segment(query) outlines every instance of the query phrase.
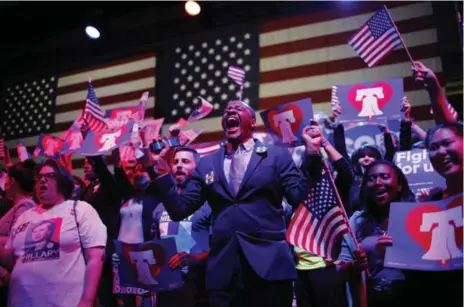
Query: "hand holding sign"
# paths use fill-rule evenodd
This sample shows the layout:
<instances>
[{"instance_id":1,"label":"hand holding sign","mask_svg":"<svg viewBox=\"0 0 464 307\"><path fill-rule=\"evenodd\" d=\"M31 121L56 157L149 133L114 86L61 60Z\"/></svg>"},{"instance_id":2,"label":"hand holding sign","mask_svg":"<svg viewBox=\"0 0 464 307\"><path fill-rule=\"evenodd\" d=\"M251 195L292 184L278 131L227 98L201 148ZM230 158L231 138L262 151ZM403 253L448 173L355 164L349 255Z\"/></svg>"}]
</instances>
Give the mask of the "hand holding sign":
<instances>
[{"instance_id":1,"label":"hand holding sign","mask_svg":"<svg viewBox=\"0 0 464 307\"><path fill-rule=\"evenodd\" d=\"M383 235L378 238L376 246L376 249L380 257L383 257L385 254L386 246L388 246L392 245L392 237L387 235Z\"/></svg>"},{"instance_id":2,"label":"hand holding sign","mask_svg":"<svg viewBox=\"0 0 464 307\"><path fill-rule=\"evenodd\" d=\"M307 152L316 153L319 151L323 137L322 132L319 126L315 120L311 120L311 124L310 126L306 126L303 131L302 137L304 141Z\"/></svg>"},{"instance_id":3,"label":"hand holding sign","mask_svg":"<svg viewBox=\"0 0 464 307\"><path fill-rule=\"evenodd\" d=\"M168 262L168 265L171 270L179 269L188 266L192 265L194 263L198 262L197 258L195 256L188 253L184 251L176 254L171 257Z\"/></svg>"}]
</instances>

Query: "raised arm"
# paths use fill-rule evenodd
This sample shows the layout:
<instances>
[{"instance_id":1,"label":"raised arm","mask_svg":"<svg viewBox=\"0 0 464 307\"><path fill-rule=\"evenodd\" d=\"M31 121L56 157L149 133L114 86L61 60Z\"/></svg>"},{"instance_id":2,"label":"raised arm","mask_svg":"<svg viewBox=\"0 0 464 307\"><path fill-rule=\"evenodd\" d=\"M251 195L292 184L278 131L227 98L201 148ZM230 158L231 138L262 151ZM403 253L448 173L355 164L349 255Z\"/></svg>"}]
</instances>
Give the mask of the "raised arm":
<instances>
[{"instance_id":1,"label":"raised arm","mask_svg":"<svg viewBox=\"0 0 464 307\"><path fill-rule=\"evenodd\" d=\"M108 168L104 160L103 156L92 156L87 158L93 169L100 183L103 188L107 193L107 197L111 199L110 203L119 209L121 199L121 195L120 191L117 186L115 178L108 169Z\"/></svg>"},{"instance_id":2,"label":"raised arm","mask_svg":"<svg viewBox=\"0 0 464 307\"><path fill-rule=\"evenodd\" d=\"M157 177L149 183L145 191L147 193L154 196L162 202L172 220L179 221L189 216L203 205L206 200L204 193L203 194L204 183L199 170L202 161L200 161L192 175L187 185L180 195L174 180L171 174L167 171L162 169L157 165L147 166L147 170L151 177ZM157 167L157 171L153 169Z\"/></svg>"},{"instance_id":3,"label":"raised arm","mask_svg":"<svg viewBox=\"0 0 464 307\"><path fill-rule=\"evenodd\" d=\"M119 148L116 148L111 155L111 159L113 163L114 169L114 177L116 188L119 192L121 199L124 201L131 197L133 195L134 191L123 169L121 164L120 157Z\"/></svg>"},{"instance_id":4,"label":"raised arm","mask_svg":"<svg viewBox=\"0 0 464 307\"><path fill-rule=\"evenodd\" d=\"M416 61L412 67L413 75L416 81L422 82L424 86L428 92L433 112L434 119L436 124L448 124L458 122L451 111L448 107L448 103L437 77L433 71L420 62Z\"/></svg>"}]
</instances>

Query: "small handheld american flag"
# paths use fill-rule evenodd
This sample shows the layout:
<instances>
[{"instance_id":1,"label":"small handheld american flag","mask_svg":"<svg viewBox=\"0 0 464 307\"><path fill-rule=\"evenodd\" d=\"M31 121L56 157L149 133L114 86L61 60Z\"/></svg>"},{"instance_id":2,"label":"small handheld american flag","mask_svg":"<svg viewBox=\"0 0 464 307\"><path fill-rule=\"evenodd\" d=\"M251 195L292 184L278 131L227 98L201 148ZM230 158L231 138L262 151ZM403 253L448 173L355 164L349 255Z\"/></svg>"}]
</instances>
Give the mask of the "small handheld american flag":
<instances>
[{"instance_id":1,"label":"small handheld american flag","mask_svg":"<svg viewBox=\"0 0 464 307\"><path fill-rule=\"evenodd\" d=\"M243 86L244 84L246 71L240 67L230 66L227 73L228 77L232 79L236 84L240 86L240 95L239 99L242 100L243 92Z\"/></svg>"},{"instance_id":2,"label":"small handheld american flag","mask_svg":"<svg viewBox=\"0 0 464 307\"><path fill-rule=\"evenodd\" d=\"M193 111L188 118L187 121L190 122L201 119L209 115L213 110L213 105L201 96L198 96L201 102L201 106Z\"/></svg>"},{"instance_id":3,"label":"small handheld american flag","mask_svg":"<svg viewBox=\"0 0 464 307\"><path fill-rule=\"evenodd\" d=\"M350 225L348 217L337 189L330 169L326 161L322 159L323 165L319 181L311 186L306 199L300 204L291 221L287 231L287 241L292 244L310 253L321 257L328 261L335 263L339 263L338 256L341 250L341 243L345 234L350 233L356 245L359 246L354 232ZM368 275L370 271L365 271Z\"/></svg>"},{"instance_id":4,"label":"small handheld american flag","mask_svg":"<svg viewBox=\"0 0 464 307\"><path fill-rule=\"evenodd\" d=\"M373 67L375 65L398 46L403 45L411 61L413 61L406 46L405 46L401 36L396 27L396 26L391 17L386 6L383 6L383 8L375 14L351 36L348 42L349 44L354 50L364 61L369 67Z\"/></svg>"},{"instance_id":5,"label":"small handheld american flag","mask_svg":"<svg viewBox=\"0 0 464 307\"><path fill-rule=\"evenodd\" d=\"M97 97L94 89L91 82L89 82L86 103L83 112L82 116L86 122L90 131L97 133L104 132L107 128L107 123L105 119L105 114L101 108Z\"/></svg>"}]
</instances>

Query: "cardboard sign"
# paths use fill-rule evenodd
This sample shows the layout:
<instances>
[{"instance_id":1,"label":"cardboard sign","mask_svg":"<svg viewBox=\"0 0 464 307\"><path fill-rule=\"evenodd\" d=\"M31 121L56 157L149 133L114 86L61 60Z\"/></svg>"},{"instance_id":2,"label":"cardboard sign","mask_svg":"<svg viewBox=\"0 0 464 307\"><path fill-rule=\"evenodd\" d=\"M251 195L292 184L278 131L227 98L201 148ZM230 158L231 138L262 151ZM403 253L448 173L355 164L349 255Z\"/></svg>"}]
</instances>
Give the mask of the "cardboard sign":
<instances>
[{"instance_id":1,"label":"cardboard sign","mask_svg":"<svg viewBox=\"0 0 464 307\"><path fill-rule=\"evenodd\" d=\"M391 203L390 209L388 234L392 237L393 245L387 248L384 263L385 267L416 270L433 271L463 270L463 195L461 194L445 200L422 203Z\"/></svg>"},{"instance_id":2,"label":"cardboard sign","mask_svg":"<svg viewBox=\"0 0 464 307\"><path fill-rule=\"evenodd\" d=\"M113 273L114 277L113 284L113 293L118 294L135 294L139 295L149 292L156 292L172 290L181 287L183 283L180 270L171 270L168 266L168 261L173 255L177 253L175 239L171 237L164 239L151 241L139 244L128 244L115 240L116 253L113 257Z\"/></svg>"},{"instance_id":3,"label":"cardboard sign","mask_svg":"<svg viewBox=\"0 0 464 307\"><path fill-rule=\"evenodd\" d=\"M120 128L111 130L96 134L90 131L88 133L80 150L80 154L84 156L91 156L102 155L108 153L112 151L116 148L122 145L129 143L131 139L134 122L130 120L126 125L120 127Z\"/></svg>"},{"instance_id":4,"label":"cardboard sign","mask_svg":"<svg viewBox=\"0 0 464 307\"><path fill-rule=\"evenodd\" d=\"M372 145L377 147L385 155L384 138L384 134L381 130L379 126L375 124L370 124L358 123L351 127L346 127L349 125L345 125L345 140L347 152L350 155L355 151L364 145ZM392 136L396 137L396 140L399 141L400 120L387 120L386 125L389 129Z\"/></svg>"},{"instance_id":5,"label":"cardboard sign","mask_svg":"<svg viewBox=\"0 0 464 307\"><path fill-rule=\"evenodd\" d=\"M406 176L411 190L416 194L420 189L438 187L446 187L446 180L435 171L431 163L426 149L413 149L415 150L398 152L394 156L394 162L402 171Z\"/></svg>"},{"instance_id":6,"label":"cardboard sign","mask_svg":"<svg viewBox=\"0 0 464 307\"><path fill-rule=\"evenodd\" d=\"M267 130L273 138L276 144L291 147L303 145L303 142L301 136L303 130L309 123L313 116L312 102L310 98L284 104L273 108L268 109L260 113L260 115Z\"/></svg>"},{"instance_id":7,"label":"cardboard sign","mask_svg":"<svg viewBox=\"0 0 464 307\"><path fill-rule=\"evenodd\" d=\"M38 154L44 157L51 158L58 158L61 152L62 153L63 152L65 145L63 140L59 138L49 135L43 134L39 136L36 148Z\"/></svg>"},{"instance_id":8,"label":"cardboard sign","mask_svg":"<svg viewBox=\"0 0 464 307\"><path fill-rule=\"evenodd\" d=\"M368 82L345 85L338 85L337 94L342 110L339 120L341 123L346 122L364 122L368 120L375 120L398 119L402 117L401 108L401 100L404 95L403 79L388 79L388 80Z\"/></svg>"}]
</instances>

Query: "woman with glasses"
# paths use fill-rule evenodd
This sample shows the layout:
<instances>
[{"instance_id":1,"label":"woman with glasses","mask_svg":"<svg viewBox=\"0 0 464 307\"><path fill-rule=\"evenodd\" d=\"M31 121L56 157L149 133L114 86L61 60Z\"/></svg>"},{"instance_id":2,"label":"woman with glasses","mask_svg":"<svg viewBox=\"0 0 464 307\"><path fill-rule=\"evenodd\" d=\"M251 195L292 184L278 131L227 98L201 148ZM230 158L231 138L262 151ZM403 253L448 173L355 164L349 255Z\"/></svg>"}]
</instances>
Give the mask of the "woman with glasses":
<instances>
[{"instance_id":1,"label":"woman with glasses","mask_svg":"<svg viewBox=\"0 0 464 307\"><path fill-rule=\"evenodd\" d=\"M88 203L80 201L74 201L70 199L74 186L73 178L59 163L53 160L46 160L39 168L35 180L35 192L40 204L34 208L27 210L18 218L13 227L5 247L0 249L0 264L12 269L8 301L8 306L22 307L63 306L76 306L81 307L94 305L104 257L104 250L106 242L106 229L95 210Z\"/></svg>"}]
</instances>

